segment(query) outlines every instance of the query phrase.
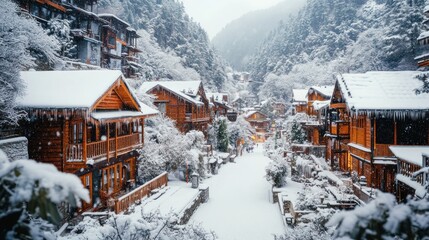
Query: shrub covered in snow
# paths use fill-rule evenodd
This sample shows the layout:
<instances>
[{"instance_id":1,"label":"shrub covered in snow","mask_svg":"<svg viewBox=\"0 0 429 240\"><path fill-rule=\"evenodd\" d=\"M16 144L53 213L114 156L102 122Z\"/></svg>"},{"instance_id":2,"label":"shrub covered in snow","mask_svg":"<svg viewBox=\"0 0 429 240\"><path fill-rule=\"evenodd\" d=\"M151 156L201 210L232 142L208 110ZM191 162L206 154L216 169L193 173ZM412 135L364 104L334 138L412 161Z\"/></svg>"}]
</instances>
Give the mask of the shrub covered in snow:
<instances>
[{"instance_id":1,"label":"shrub covered in snow","mask_svg":"<svg viewBox=\"0 0 429 240\"><path fill-rule=\"evenodd\" d=\"M203 133L196 131L192 131L184 135L176 128L174 122L168 118L162 116L146 119L145 132L145 144L143 148L140 152L139 165L139 177L141 182L145 182L157 176L165 171L172 172L182 169L193 171L205 166L200 163L201 148L204 142L204 137ZM203 171L206 169L200 169Z\"/></svg>"},{"instance_id":2,"label":"shrub covered in snow","mask_svg":"<svg viewBox=\"0 0 429 240\"><path fill-rule=\"evenodd\" d=\"M327 223L327 226L333 226L337 228L333 236L336 239L429 239L429 199L418 200L408 199L407 203L398 204L394 196L388 193L377 192L377 197L365 206L358 207L352 211L344 211L337 214Z\"/></svg>"},{"instance_id":3,"label":"shrub covered in snow","mask_svg":"<svg viewBox=\"0 0 429 240\"><path fill-rule=\"evenodd\" d=\"M289 169L289 165L285 159L278 153L274 153L270 156L273 161L268 164L265 170L266 170L266 179L272 183L274 187L283 187L286 183L286 178L288 175Z\"/></svg>"},{"instance_id":4,"label":"shrub covered in snow","mask_svg":"<svg viewBox=\"0 0 429 240\"><path fill-rule=\"evenodd\" d=\"M69 235L60 238L61 240L68 239L98 239L102 240L107 239L134 240L164 239L173 240L180 240L184 239L195 240L211 240L216 239L215 234L207 231L198 225L186 225L181 226L176 224L173 217L169 218L163 217L159 214L144 215L138 213L134 213L130 215L111 215L104 224L100 224L100 221L87 217L76 226Z\"/></svg>"},{"instance_id":5,"label":"shrub covered in snow","mask_svg":"<svg viewBox=\"0 0 429 240\"><path fill-rule=\"evenodd\" d=\"M227 122L228 133L230 144L234 147L238 140L243 140L245 145L249 145L253 143L251 138L255 130L251 126L249 122L245 120L244 116L240 115L235 122Z\"/></svg>"},{"instance_id":6,"label":"shrub covered in snow","mask_svg":"<svg viewBox=\"0 0 429 240\"><path fill-rule=\"evenodd\" d=\"M48 226L48 222L57 224L62 219L56 205L66 201L73 207L80 206L81 200L89 202L89 196L88 192L83 186L79 178L72 174L61 173L51 164L38 163L32 160L17 160L10 163L4 153L0 149L0 239L42 239L46 238L45 227Z\"/></svg>"}]
</instances>

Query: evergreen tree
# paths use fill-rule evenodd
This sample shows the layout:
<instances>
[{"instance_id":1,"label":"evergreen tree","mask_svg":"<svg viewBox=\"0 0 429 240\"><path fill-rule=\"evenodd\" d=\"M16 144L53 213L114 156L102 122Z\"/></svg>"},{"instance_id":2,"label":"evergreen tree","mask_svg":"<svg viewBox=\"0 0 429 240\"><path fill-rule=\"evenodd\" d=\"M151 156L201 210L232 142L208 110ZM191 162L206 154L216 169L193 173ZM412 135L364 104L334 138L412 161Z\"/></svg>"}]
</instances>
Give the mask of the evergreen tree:
<instances>
[{"instance_id":1,"label":"evergreen tree","mask_svg":"<svg viewBox=\"0 0 429 240\"><path fill-rule=\"evenodd\" d=\"M228 150L229 140L227 128L226 119L220 119L219 121L219 125L217 135L217 143L218 141L217 149L222 152L227 152Z\"/></svg>"},{"instance_id":2,"label":"evergreen tree","mask_svg":"<svg viewBox=\"0 0 429 240\"><path fill-rule=\"evenodd\" d=\"M292 143L296 143L300 144L304 143L306 139L306 135L305 131L304 131L299 123L295 120L292 122L291 133L291 139Z\"/></svg>"}]
</instances>

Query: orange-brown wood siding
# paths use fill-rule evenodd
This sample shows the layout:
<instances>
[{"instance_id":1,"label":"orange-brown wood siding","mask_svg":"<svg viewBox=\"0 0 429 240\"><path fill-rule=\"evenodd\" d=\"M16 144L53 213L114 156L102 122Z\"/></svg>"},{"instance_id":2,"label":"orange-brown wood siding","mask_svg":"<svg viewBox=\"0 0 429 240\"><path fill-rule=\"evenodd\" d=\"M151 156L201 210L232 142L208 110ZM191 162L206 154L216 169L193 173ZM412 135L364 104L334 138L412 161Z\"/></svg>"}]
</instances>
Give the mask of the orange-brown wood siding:
<instances>
[{"instance_id":1,"label":"orange-brown wood siding","mask_svg":"<svg viewBox=\"0 0 429 240\"><path fill-rule=\"evenodd\" d=\"M28 139L28 147L29 155L30 159L34 159L46 163L52 163L62 172L63 158L63 143L62 139L63 133L63 126L62 122L58 121L39 120L31 123L29 127L30 133L27 135Z\"/></svg>"}]
</instances>

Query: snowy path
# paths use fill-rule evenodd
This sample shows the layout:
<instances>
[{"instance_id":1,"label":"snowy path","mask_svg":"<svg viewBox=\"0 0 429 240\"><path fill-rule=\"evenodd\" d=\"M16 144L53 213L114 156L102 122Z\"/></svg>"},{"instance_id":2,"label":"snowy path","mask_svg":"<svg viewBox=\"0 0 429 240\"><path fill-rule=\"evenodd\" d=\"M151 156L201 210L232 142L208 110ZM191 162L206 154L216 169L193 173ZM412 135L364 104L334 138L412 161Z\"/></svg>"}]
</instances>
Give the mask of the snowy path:
<instances>
[{"instance_id":1,"label":"snowy path","mask_svg":"<svg viewBox=\"0 0 429 240\"><path fill-rule=\"evenodd\" d=\"M206 180L205 184L209 186L210 190L210 199L208 203L202 204L192 218L191 221L195 223L201 223L203 227L215 231L220 240L269 240L274 239L273 234L282 234L284 230L280 212L277 204L270 203L269 198L269 190L271 186L265 179L265 167L268 163L269 159L263 155L262 147L256 148L254 153L244 153L242 157L236 158L236 163L229 163L225 165L219 170L219 174L210 179Z\"/></svg>"}]
</instances>

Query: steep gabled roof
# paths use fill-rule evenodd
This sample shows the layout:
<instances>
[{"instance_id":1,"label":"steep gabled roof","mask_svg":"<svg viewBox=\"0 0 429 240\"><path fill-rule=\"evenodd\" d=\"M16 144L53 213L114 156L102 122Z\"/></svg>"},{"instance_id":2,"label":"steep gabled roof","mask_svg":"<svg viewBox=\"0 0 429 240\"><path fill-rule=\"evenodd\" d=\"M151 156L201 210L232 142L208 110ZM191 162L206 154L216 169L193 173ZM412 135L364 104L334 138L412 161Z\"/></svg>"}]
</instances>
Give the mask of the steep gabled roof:
<instances>
[{"instance_id":1,"label":"steep gabled roof","mask_svg":"<svg viewBox=\"0 0 429 240\"><path fill-rule=\"evenodd\" d=\"M308 92L308 89L295 89L291 90L293 91L293 102L307 102L307 98L306 96Z\"/></svg>"},{"instance_id":2,"label":"steep gabled roof","mask_svg":"<svg viewBox=\"0 0 429 240\"><path fill-rule=\"evenodd\" d=\"M204 103L200 101L198 94L201 85L201 81L153 81L149 82L144 82L141 86L139 90L148 93L153 89L158 86L170 91L178 96L183 99L192 103L199 105L203 105Z\"/></svg>"},{"instance_id":3,"label":"steep gabled roof","mask_svg":"<svg viewBox=\"0 0 429 240\"><path fill-rule=\"evenodd\" d=\"M371 72L356 74L343 74L337 76L337 83L345 102L350 110L358 112L361 111L388 111L396 114L402 114L410 110L415 110L429 112L429 93L416 94L414 91L422 86L422 82L415 77L422 72L414 71L380 71L378 72Z\"/></svg>"},{"instance_id":4,"label":"steep gabled roof","mask_svg":"<svg viewBox=\"0 0 429 240\"><path fill-rule=\"evenodd\" d=\"M103 94L111 88L114 84L118 84L123 74L118 70L82 70L78 71L24 71L20 73L25 86L22 96L17 97L17 105L21 108L50 109L75 108L91 108Z\"/></svg>"},{"instance_id":5,"label":"steep gabled roof","mask_svg":"<svg viewBox=\"0 0 429 240\"><path fill-rule=\"evenodd\" d=\"M330 99L330 98L332 95L334 88L333 84L328 86L312 86L308 91L307 96L309 92L310 94L312 90L323 96Z\"/></svg>"}]
</instances>

